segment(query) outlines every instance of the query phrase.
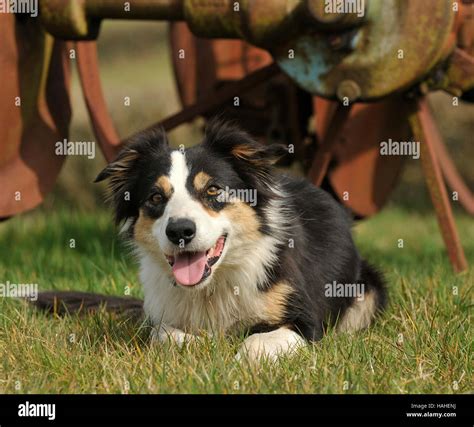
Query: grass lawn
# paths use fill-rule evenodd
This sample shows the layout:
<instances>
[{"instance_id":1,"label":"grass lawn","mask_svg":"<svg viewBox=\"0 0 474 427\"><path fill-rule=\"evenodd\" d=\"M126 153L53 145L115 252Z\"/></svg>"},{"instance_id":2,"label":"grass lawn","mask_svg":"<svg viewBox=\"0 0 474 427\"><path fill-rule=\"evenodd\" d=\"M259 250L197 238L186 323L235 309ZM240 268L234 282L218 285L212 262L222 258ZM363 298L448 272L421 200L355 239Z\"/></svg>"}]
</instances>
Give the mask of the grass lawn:
<instances>
[{"instance_id":1,"label":"grass lawn","mask_svg":"<svg viewBox=\"0 0 474 427\"><path fill-rule=\"evenodd\" d=\"M422 216L395 208L389 208L378 216L355 226L356 239L363 254L384 271L390 283L390 308L375 326L354 336L329 333L322 341L305 349L292 359L283 359L279 365L256 368L232 361L240 340L219 339L205 341L184 349L149 346L148 326L104 313L86 317L51 318L37 312L23 302L10 298L0 298L0 393L341 393L460 393L472 391L472 325L470 311L474 278L474 220L458 215L457 220L471 267L469 271L457 276L451 272L434 217L430 213ZM117 237L108 212L82 213L59 210L53 213L40 210L0 224L0 277L13 283L37 283L40 290L71 289L122 295L129 289L132 295L141 296L135 263ZM398 248L398 239L404 239L404 248ZM71 239L75 239L75 248L70 247Z\"/></svg>"}]
</instances>

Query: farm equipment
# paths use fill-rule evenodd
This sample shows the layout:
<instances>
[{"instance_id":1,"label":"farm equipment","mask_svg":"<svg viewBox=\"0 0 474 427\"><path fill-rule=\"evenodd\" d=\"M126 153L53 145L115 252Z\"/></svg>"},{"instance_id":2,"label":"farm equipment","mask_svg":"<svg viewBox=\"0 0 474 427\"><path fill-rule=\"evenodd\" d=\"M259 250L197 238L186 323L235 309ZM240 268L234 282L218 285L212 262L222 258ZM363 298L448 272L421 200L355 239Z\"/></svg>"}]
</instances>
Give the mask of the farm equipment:
<instances>
[{"instance_id":1,"label":"farm equipment","mask_svg":"<svg viewBox=\"0 0 474 427\"><path fill-rule=\"evenodd\" d=\"M0 217L8 217L36 206L53 185L63 162L54 152L54 142L67 137L70 118L69 91L71 52L75 54L84 96L97 140L107 160L112 160L125 139L118 136L107 109L101 87L96 44L103 19L141 19L170 21L169 39L177 85L183 109L151 127L162 126L170 130L199 116L209 118L218 112L239 121L248 131L265 142L281 142L293 148L284 163L299 162L314 185L324 185L359 218L376 214L388 200L403 166L403 155L380 156L380 141L419 141L424 174L450 260L456 272L466 269L467 263L455 225L446 182L467 212L474 215L474 197L458 172L443 143L426 98L430 91L443 90L452 95L454 104L459 99L474 100L474 3L470 0L239 0L40 0L39 19L22 15L0 14L0 75L2 81L12 83L1 87L0 118L5 125L0 128Z\"/></svg>"}]
</instances>

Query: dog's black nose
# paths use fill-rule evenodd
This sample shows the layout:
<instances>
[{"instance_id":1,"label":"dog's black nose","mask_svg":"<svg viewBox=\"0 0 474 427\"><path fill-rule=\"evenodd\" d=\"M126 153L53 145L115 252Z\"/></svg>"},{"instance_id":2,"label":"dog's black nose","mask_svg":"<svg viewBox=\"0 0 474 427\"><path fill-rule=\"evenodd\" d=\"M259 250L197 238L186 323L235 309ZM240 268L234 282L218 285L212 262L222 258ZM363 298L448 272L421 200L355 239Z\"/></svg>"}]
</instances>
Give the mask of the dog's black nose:
<instances>
[{"instance_id":1,"label":"dog's black nose","mask_svg":"<svg viewBox=\"0 0 474 427\"><path fill-rule=\"evenodd\" d=\"M166 234L169 240L173 243L178 245L183 244L187 244L195 237L196 231L196 226L194 222L188 219L184 218L180 218L178 219L170 219L166 228Z\"/></svg>"}]
</instances>

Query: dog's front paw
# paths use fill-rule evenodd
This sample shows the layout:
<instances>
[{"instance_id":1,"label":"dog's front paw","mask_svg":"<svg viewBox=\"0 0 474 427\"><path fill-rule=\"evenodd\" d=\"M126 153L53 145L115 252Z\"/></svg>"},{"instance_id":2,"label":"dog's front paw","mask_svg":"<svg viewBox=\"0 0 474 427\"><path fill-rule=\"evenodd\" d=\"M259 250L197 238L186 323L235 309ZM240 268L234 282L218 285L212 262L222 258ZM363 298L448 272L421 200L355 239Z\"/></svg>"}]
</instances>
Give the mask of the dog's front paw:
<instances>
[{"instance_id":1,"label":"dog's front paw","mask_svg":"<svg viewBox=\"0 0 474 427\"><path fill-rule=\"evenodd\" d=\"M154 344L158 343L175 344L181 347L197 341L199 337L195 335L186 333L179 329L168 326L162 325L159 327L154 327L151 334L151 343Z\"/></svg>"},{"instance_id":2,"label":"dog's front paw","mask_svg":"<svg viewBox=\"0 0 474 427\"><path fill-rule=\"evenodd\" d=\"M235 357L238 362L245 358L251 362L257 362L265 359L272 362L276 361L278 357L285 354L290 355L294 354L298 349L305 345L305 340L297 333L286 328L281 328L267 333L260 333L251 335L244 341Z\"/></svg>"}]
</instances>

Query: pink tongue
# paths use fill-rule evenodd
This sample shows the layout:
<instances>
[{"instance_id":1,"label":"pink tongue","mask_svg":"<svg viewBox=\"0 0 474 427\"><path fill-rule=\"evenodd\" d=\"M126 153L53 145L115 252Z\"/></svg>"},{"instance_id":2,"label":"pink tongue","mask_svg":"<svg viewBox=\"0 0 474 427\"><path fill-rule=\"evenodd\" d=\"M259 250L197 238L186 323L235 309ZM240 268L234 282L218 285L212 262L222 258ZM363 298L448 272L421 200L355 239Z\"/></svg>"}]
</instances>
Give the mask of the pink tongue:
<instances>
[{"instance_id":1,"label":"pink tongue","mask_svg":"<svg viewBox=\"0 0 474 427\"><path fill-rule=\"evenodd\" d=\"M197 284L203 276L207 260L206 252L198 252L193 254L185 253L175 256L175 261L172 268L174 276L177 282L183 285L189 286Z\"/></svg>"}]
</instances>

